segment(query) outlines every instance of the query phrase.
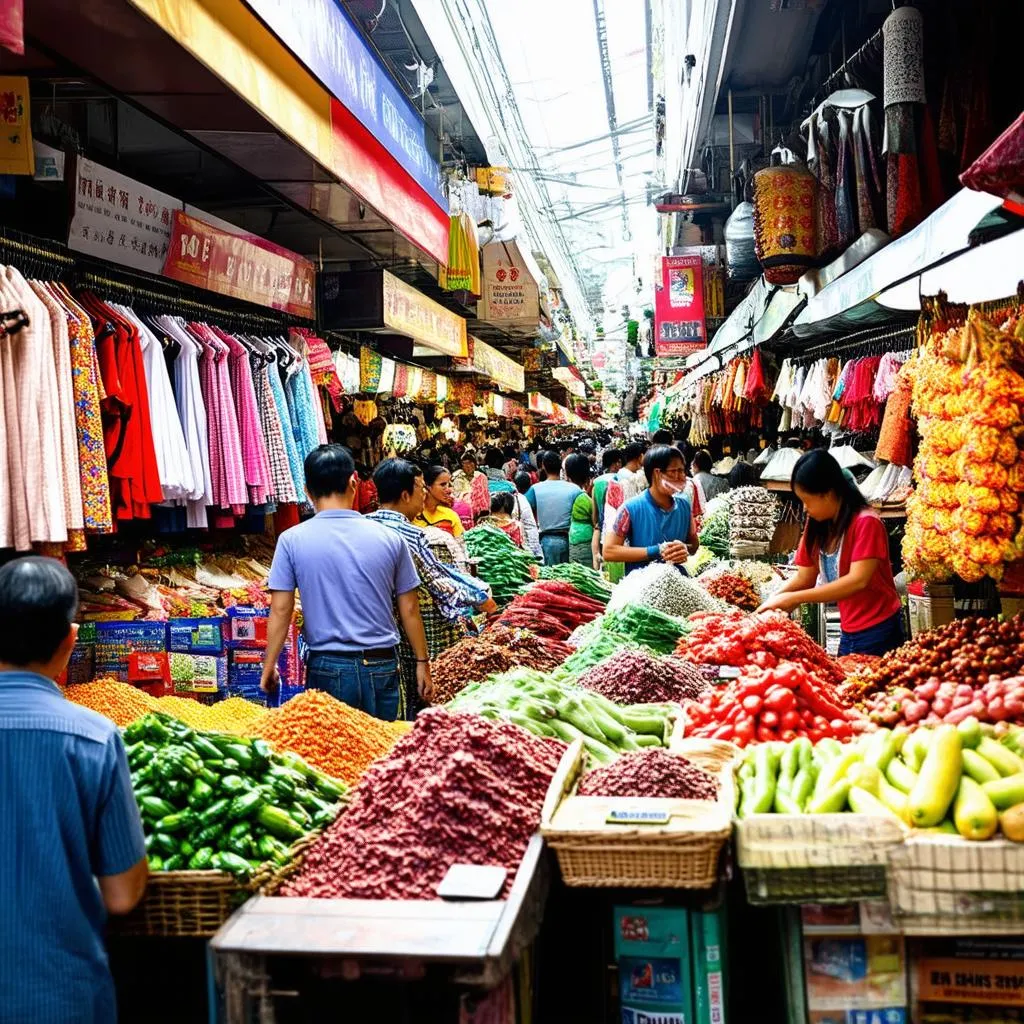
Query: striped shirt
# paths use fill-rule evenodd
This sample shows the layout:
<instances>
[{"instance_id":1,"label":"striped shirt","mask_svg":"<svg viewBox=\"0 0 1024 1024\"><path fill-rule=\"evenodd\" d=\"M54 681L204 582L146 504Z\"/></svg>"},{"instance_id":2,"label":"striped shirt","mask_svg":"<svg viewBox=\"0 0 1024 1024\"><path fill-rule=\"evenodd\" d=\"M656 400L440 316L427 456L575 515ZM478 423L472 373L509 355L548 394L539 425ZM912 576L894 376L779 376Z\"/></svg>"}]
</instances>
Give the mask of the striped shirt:
<instances>
[{"instance_id":1,"label":"striped shirt","mask_svg":"<svg viewBox=\"0 0 1024 1024\"><path fill-rule=\"evenodd\" d=\"M97 714L67 701L52 681L28 672L0 672L0 878L0 1021L4 1024L108 1024L116 1020L116 1000L103 940L105 910L94 877L116 875L128 870L145 856L144 838L138 809L133 795L124 747L115 724Z\"/></svg>"}]
</instances>

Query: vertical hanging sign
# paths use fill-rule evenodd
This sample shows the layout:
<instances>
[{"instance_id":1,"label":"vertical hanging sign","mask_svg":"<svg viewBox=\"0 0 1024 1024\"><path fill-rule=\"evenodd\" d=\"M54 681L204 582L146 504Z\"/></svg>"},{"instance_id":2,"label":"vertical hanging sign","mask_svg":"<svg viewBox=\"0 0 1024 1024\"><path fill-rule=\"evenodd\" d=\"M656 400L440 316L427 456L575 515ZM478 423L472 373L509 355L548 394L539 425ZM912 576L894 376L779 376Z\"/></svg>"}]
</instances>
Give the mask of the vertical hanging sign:
<instances>
[{"instance_id":1,"label":"vertical hanging sign","mask_svg":"<svg viewBox=\"0 0 1024 1024\"><path fill-rule=\"evenodd\" d=\"M655 291L655 350L657 356L686 356L707 346L705 321L703 279L703 261L698 253L688 255L663 257L660 282Z\"/></svg>"}]
</instances>

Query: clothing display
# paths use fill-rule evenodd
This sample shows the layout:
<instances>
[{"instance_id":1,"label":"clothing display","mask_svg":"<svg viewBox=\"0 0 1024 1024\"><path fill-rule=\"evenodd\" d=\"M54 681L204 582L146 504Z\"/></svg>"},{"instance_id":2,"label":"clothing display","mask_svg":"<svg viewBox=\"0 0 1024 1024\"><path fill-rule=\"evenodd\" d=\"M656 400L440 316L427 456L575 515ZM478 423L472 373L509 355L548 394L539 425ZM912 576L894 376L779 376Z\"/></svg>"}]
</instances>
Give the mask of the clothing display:
<instances>
[{"instance_id":1,"label":"clothing display","mask_svg":"<svg viewBox=\"0 0 1024 1024\"><path fill-rule=\"evenodd\" d=\"M181 508L180 518L160 514L158 530L231 526L251 509L264 512L300 501L304 491L302 458L328 436L318 386L333 400L342 387L325 343L308 332L293 332L290 340L257 338L164 313L146 315L126 304L105 300L89 290L74 295L63 285L26 279L14 266L0 271L0 291L7 308L24 310L28 320L0 340L0 440L7 454L0 466L0 546L27 552L35 546L51 555L84 550L86 534L112 533L117 522L152 518L155 508Z\"/></svg>"}]
</instances>

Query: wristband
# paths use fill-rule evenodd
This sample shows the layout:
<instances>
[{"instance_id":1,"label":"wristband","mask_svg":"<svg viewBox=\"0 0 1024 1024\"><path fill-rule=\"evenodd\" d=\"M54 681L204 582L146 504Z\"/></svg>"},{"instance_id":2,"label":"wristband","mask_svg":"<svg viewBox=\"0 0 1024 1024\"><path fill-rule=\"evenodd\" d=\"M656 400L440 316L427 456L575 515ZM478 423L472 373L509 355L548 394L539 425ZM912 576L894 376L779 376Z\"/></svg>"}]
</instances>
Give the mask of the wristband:
<instances>
[{"instance_id":1,"label":"wristband","mask_svg":"<svg viewBox=\"0 0 1024 1024\"><path fill-rule=\"evenodd\" d=\"M430 659L416 659L416 664L425 663L429 664L430 663Z\"/></svg>"},{"instance_id":2,"label":"wristband","mask_svg":"<svg viewBox=\"0 0 1024 1024\"><path fill-rule=\"evenodd\" d=\"M646 548L648 559L653 560L660 558L660 545L652 545Z\"/></svg>"}]
</instances>

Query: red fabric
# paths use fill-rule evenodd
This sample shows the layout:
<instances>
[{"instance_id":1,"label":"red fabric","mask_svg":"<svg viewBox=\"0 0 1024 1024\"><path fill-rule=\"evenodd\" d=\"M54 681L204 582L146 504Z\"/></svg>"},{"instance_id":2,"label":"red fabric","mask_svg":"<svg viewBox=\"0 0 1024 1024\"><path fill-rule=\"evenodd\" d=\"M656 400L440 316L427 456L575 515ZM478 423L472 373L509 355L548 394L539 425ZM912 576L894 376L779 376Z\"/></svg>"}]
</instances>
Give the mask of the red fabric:
<instances>
[{"instance_id":1,"label":"red fabric","mask_svg":"<svg viewBox=\"0 0 1024 1024\"><path fill-rule=\"evenodd\" d=\"M1004 198L1013 193L1019 194L1024 192L1024 112L1016 120L959 178L963 185L974 190L988 192Z\"/></svg>"},{"instance_id":2,"label":"red fabric","mask_svg":"<svg viewBox=\"0 0 1024 1024\"><path fill-rule=\"evenodd\" d=\"M879 563L868 587L859 593L838 602L842 633L855 633L870 628L887 619L900 609L901 603L895 587L889 553L888 538L882 520L872 511L864 510L854 519L842 541L839 563L839 578L849 574L852 562L874 559ZM800 543L795 558L796 566L815 568L820 567L820 559L812 560L806 549L806 534Z\"/></svg>"},{"instance_id":3,"label":"red fabric","mask_svg":"<svg viewBox=\"0 0 1024 1024\"><path fill-rule=\"evenodd\" d=\"M278 536L287 529L299 524L299 506L294 503L285 503L278 506L277 510L274 516L274 525L275 531Z\"/></svg>"}]
</instances>

